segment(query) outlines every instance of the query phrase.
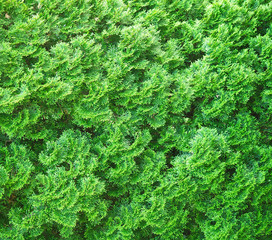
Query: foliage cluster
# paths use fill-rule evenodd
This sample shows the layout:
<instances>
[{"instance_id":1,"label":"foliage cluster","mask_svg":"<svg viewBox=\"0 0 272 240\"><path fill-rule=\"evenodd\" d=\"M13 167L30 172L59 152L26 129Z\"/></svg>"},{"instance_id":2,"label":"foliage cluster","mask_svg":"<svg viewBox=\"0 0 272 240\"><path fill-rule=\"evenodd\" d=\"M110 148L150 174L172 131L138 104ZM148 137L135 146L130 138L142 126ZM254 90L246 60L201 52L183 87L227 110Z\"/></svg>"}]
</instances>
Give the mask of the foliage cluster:
<instances>
[{"instance_id":1,"label":"foliage cluster","mask_svg":"<svg viewBox=\"0 0 272 240\"><path fill-rule=\"evenodd\" d=\"M169 240L173 239L206 240L263 240L272 239L272 75L272 2L266 0L45 0L0 0L0 239L100 239L132 239Z\"/></svg>"}]
</instances>

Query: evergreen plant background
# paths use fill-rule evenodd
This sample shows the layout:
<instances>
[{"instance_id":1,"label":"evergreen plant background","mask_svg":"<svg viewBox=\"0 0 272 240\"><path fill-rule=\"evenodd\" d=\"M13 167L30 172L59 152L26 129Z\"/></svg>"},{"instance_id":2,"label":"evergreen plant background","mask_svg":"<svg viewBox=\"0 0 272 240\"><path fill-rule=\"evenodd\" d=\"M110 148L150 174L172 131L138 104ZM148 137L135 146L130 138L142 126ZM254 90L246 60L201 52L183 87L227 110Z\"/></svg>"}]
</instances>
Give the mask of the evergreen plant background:
<instances>
[{"instance_id":1,"label":"evergreen plant background","mask_svg":"<svg viewBox=\"0 0 272 240\"><path fill-rule=\"evenodd\" d=\"M33 0L0 0L0 240L25 239L117 240L121 239L150 240L267 240L272 239L272 33L272 2L268 0Z\"/></svg>"}]
</instances>

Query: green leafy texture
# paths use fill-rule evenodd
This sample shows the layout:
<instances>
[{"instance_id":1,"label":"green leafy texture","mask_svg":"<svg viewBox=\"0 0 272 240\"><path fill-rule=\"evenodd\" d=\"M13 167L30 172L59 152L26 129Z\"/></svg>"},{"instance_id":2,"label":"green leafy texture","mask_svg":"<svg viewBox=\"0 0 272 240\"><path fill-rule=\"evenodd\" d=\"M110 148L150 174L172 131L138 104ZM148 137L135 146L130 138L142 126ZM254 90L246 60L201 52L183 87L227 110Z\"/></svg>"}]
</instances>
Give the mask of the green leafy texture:
<instances>
[{"instance_id":1,"label":"green leafy texture","mask_svg":"<svg viewBox=\"0 0 272 240\"><path fill-rule=\"evenodd\" d=\"M140 239L188 239L192 240L271 239L272 143L272 84L271 80L272 28L272 3L266 0L222 0L218 1L140 0L8 0L0 2L0 239Z\"/></svg>"}]
</instances>

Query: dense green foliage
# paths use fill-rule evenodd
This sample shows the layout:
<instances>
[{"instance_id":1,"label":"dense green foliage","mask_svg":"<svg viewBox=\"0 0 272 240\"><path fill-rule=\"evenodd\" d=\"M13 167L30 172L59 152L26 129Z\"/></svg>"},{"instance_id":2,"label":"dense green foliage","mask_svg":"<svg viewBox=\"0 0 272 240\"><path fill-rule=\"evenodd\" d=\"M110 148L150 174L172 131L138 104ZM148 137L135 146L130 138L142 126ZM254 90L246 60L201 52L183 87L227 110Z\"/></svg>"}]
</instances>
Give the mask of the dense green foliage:
<instances>
[{"instance_id":1,"label":"dense green foliage","mask_svg":"<svg viewBox=\"0 0 272 240\"><path fill-rule=\"evenodd\" d=\"M0 0L0 239L87 239L190 240L265 240L272 239L272 29L272 2L266 0L85 0Z\"/></svg>"}]
</instances>

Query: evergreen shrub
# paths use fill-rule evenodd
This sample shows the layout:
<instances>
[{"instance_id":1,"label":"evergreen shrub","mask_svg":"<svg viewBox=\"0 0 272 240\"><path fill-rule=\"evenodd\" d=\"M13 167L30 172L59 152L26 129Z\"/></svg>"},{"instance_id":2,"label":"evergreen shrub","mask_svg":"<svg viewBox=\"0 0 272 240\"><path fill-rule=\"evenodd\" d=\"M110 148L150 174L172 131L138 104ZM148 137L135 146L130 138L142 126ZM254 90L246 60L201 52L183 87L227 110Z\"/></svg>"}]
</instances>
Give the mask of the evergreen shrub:
<instances>
[{"instance_id":1,"label":"evergreen shrub","mask_svg":"<svg viewBox=\"0 0 272 240\"><path fill-rule=\"evenodd\" d=\"M265 240L272 239L272 28L272 2L266 0L56 0L0 0L0 239L42 239L160 240Z\"/></svg>"}]
</instances>

